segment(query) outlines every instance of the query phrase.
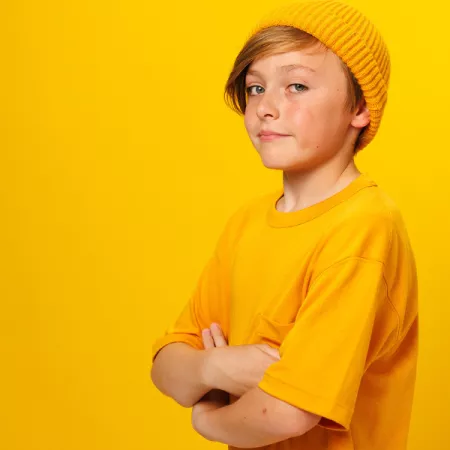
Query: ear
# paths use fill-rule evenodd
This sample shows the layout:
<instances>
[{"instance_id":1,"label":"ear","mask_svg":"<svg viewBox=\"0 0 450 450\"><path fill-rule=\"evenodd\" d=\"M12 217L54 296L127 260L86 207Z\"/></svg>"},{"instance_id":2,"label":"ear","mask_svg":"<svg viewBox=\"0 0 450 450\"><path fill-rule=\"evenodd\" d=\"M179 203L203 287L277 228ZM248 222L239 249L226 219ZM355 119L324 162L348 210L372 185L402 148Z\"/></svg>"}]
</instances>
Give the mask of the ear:
<instances>
[{"instance_id":1,"label":"ear","mask_svg":"<svg viewBox=\"0 0 450 450\"><path fill-rule=\"evenodd\" d=\"M351 122L351 125L356 128L363 128L369 124L370 122L370 112L367 107L364 99L361 99L361 100L357 108L354 113L354 116Z\"/></svg>"}]
</instances>

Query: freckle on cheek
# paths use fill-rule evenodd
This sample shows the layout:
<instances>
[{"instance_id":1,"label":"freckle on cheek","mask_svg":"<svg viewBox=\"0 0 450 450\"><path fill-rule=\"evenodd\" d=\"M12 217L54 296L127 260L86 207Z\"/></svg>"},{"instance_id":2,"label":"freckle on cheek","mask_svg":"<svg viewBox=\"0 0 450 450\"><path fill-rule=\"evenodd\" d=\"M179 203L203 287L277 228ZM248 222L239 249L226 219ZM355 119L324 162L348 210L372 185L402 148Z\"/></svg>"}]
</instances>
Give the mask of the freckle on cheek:
<instances>
[{"instance_id":1,"label":"freckle on cheek","mask_svg":"<svg viewBox=\"0 0 450 450\"><path fill-rule=\"evenodd\" d=\"M265 408L263 408L263 412L262 410L263 414L265 414L267 413L267 409Z\"/></svg>"}]
</instances>

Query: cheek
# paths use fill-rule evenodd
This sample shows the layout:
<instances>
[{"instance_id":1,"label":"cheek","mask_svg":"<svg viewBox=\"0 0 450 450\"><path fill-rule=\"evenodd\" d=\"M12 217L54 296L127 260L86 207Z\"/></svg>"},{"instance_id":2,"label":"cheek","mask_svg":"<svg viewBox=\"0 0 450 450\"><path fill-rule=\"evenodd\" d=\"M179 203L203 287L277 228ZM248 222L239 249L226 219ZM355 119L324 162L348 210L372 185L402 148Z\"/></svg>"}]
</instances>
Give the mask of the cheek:
<instances>
[{"instance_id":1,"label":"cheek","mask_svg":"<svg viewBox=\"0 0 450 450\"><path fill-rule=\"evenodd\" d=\"M301 105L291 105L286 112L286 116L291 123L294 130L297 130L304 135L313 135L323 133L330 128L337 126L342 120L342 114L338 113L340 105L320 99L321 100L313 100L307 103L306 102Z\"/></svg>"},{"instance_id":2,"label":"cheek","mask_svg":"<svg viewBox=\"0 0 450 450\"><path fill-rule=\"evenodd\" d=\"M246 110L244 116L244 124L247 131L250 132L255 128L256 124L256 117L252 110L247 105Z\"/></svg>"},{"instance_id":3,"label":"cheek","mask_svg":"<svg viewBox=\"0 0 450 450\"><path fill-rule=\"evenodd\" d=\"M297 130L302 132L310 130L316 124L317 120L317 113L311 105L304 105L292 104L286 111L286 115L287 119L291 124L293 133Z\"/></svg>"},{"instance_id":4,"label":"cheek","mask_svg":"<svg viewBox=\"0 0 450 450\"><path fill-rule=\"evenodd\" d=\"M247 129L249 128L249 119L248 108L247 108L245 113L244 116L244 124Z\"/></svg>"}]
</instances>

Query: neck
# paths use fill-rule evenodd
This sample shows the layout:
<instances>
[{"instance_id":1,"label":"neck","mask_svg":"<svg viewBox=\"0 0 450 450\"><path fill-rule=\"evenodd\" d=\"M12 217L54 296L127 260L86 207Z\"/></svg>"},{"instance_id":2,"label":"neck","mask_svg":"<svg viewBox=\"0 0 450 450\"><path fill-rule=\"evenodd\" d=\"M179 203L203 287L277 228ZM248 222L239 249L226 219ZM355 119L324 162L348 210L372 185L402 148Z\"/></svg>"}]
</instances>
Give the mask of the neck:
<instances>
[{"instance_id":1,"label":"neck","mask_svg":"<svg viewBox=\"0 0 450 450\"><path fill-rule=\"evenodd\" d=\"M283 182L284 194L277 204L277 209L282 212L290 212L306 208L320 202L342 190L361 174L357 168L352 156L350 161L343 164L338 164L332 160L325 164L310 171L302 172L283 173Z\"/></svg>"}]
</instances>

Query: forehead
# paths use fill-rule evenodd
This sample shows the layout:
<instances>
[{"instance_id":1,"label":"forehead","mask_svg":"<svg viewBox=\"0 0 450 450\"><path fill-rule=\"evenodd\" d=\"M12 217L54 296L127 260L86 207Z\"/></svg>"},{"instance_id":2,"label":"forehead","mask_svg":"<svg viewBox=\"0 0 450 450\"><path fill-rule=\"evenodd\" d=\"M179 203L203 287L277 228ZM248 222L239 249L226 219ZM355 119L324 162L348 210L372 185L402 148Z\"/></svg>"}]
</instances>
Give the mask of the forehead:
<instances>
[{"instance_id":1,"label":"forehead","mask_svg":"<svg viewBox=\"0 0 450 450\"><path fill-rule=\"evenodd\" d=\"M341 67L340 59L330 49L318 50L309 49L279 53L259 58L252 62L247 72L249 76L253 75L276 74L282 75L286 73L300 73L310 75L310 76L328 74L332 71Z\"/></svg>"}]
</instances>

